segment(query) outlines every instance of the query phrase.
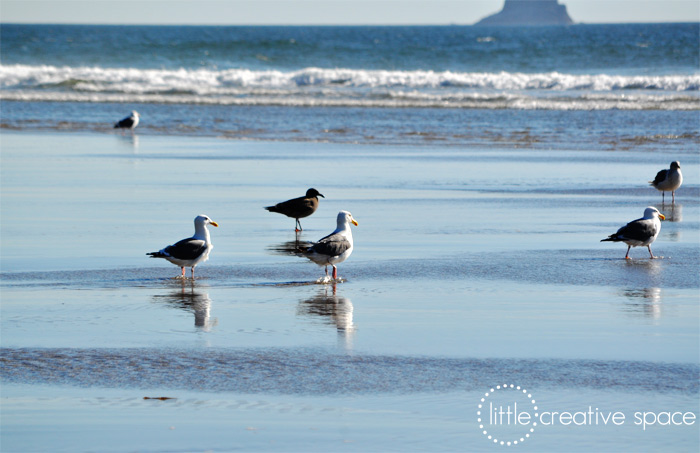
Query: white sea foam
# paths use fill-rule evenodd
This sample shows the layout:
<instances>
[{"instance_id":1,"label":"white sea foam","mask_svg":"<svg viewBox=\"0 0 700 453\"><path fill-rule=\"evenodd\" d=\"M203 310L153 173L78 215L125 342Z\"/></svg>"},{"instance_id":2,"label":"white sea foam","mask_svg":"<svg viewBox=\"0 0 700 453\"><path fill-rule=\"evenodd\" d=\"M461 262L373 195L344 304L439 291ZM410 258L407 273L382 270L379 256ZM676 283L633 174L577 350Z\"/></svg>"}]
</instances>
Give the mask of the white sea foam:
<instances>
[{"instance_id":1,"label":"white sea foam","mask_svg":"<svg viewBox=\"0 0 700 453\"><path fill-rule=\"evenodd\" d=\"M700 109L700 75L627 76L602 74L522 73L469 73L422 71L398 71L308 68L297 71L255 71L247 69L215 70L211 69L179 70L121 68L0 65L0 98L7 100L93 102L138 102L261 105L332 105L378 107L444 107L582 109Z\"/></svg>"}]
</instances>

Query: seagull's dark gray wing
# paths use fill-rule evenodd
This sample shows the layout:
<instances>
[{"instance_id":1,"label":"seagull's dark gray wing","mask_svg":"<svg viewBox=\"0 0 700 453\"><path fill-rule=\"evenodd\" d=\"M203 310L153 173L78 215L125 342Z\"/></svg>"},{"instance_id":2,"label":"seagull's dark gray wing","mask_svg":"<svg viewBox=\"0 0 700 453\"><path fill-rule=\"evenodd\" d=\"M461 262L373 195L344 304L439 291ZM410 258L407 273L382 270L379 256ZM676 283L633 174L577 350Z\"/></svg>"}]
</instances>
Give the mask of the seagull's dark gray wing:
<instances>
[{"instance_id":1,"label":"seagull's dark gray wing","mask_svg":"<svg viewBox=\"0 0 700 453\"><path fill-rule=\"evenodd\" d=\"M645 241L657 234L657 229L654 221L646 219L638 219L627 224L619 229L615 236L621 239L631 239L641 241Z\"/></svg>"},{"instance_id":2,"label":"seagull's dark gray wing","mask_svg":"<svg viewBox=\"0 0 700 453\"><path fill-rule=\"evenodd\" d=\"M200 256L206 249L206 243L205 241L192 238L188 238L180 241L163 249L162 251L150 253L147 255L158 258L163 258L167 256L182 260L193 260Z\"/></svg>"},{"instance_id":3,"label":"seagull's dark gray wing","mask_svg":"<svg viewBox=\"0 0 700 453\"><path fill-rule=\"evenodd\" d=\"M130 128L134 125L134 121L132 117L126 117L115 124L114 128Z\"/></svg>"},{"instance_id":4,"label":"seagull's dark gray wing","mask_svg":"<svg viewBox=\"0 0 700 453\"><path fill-rule=\"evenodd\" d=\"M664 181L666 178L669 170L662 170L657 173L657 174L653 182L651 184L656 185Z\"/></svg>"},{"instance_id":5,"label":"seagull's dark gray wing","mask_svg":"<svg viewBox=\"0 0 700 453\"><path fill-rule=\"evenodd\" d=\"M344 235L337 233L326 236L309 248L309 251L328 256L339 256L348 250L351 246L351 244Z\"/></svg>"}]
</instances>

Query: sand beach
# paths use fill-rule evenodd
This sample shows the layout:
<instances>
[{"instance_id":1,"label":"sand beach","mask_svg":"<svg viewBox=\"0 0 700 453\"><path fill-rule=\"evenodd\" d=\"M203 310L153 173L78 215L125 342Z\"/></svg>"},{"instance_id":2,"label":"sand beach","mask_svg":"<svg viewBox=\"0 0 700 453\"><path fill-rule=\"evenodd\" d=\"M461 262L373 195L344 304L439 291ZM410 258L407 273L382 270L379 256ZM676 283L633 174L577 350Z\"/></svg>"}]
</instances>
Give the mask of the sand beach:
<instances>
[{"instance_id":1,"label":"sand beach","mask_svg":"<svg viewBox=\"0 0 700 453\"><path fill-rule=\"evenodd\" d=\"M497 148L246 141L217 138L115 134L2 132L2 268L1 281L2 438L5 451L195 451L270 450L489 451L495 447L479 427L477 404L497 384L521 386L536 396L540 412L622 412L624 424L562 424L546 419L517 447L527 451L654 450L692 451L697 447L698 423L636 424L664 412L693 413L698 408L700 191L697 181L698 154L678 155L688 178L671 206L646 181L666 158L650 152L568 151ZM316 284L324 269L285 250L295 241L294 220L265 211L263 207L314 186L325 195L316 214L306 219L300 241L316 241L333 230L338 210L349 210L360 223L353 230L356 251L338 270L343 281L333 285ZM196 214L207 214L221 226L210 229L214 248L209 261L197 267L196 281L176 279L180 268L144 255L192 233ZM659 259L650 260L645 248L635 248L625 261L625 245L598 242L653 204L668 217L652 249ZM501 426L501 439L517 440L523 427Z\"/></svg>"}]
</instances>

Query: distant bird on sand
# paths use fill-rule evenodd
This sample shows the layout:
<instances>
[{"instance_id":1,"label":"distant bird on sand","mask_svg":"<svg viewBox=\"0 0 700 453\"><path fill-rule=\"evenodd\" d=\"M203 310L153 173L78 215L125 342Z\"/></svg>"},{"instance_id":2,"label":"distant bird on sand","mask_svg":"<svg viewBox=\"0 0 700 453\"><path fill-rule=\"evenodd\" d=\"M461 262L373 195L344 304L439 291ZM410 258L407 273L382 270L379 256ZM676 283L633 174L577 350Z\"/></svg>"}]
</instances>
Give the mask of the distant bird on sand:
<instances>
[{"instance_id":1,"label":"distant bird on sand","mask_svg":"<svg viewBox=\"0 0 700 453\"><path fill-rule=\"evenodd\" d=\"M194 219L195 229L195 233L193 237L184 239L157 252L146 253L152 258L163 258L172 263L181 267L182 273L180 277L185 278L186 267L190 267L193 280L194 278L195 266L207 260L213 247L207 225L218 227L218 224L205 215L199 215Z\"/></svg>"},{"instance_id":2,"label":"distant bird on sand","mask_svg":"<svg viewBox=\"0 0 700 453\"><path fill-rule=\"evenodd\" d=\"M307 249L307 258L321 266L325 266L326 278L328 275L327 265L331 265L333 269L332 274L333 279L337 279L337 270L336 265L346 260L351 254L353 250L353 241L350 224L359 225L353 217L351 213L347 211L340 211L337 217L337 228L329 235L321 239L315 244Z\"/></svg>"},{"instance_id":3,"label":"distant bird on sand","mask_svg":"<svg viewBox=\"0 0 700 453\"><path fill-rule=\"evenodd\" d=\"M665 191L672 191L672 203L675 203L675 191L681 186L683 179L680 165L678 161L675 161L670 163L670 169L665 169L658 172L654 180L649 183L658 190L662 192L662 204L664 201L665 195Z\"/></svg>"},{"instance_id":4,"label":"distant bird on sand","mask_svg":"<svg viewBox=\"0 0 700 453\"><path fill-rule=\"evenodd\" d=\"M136 128L139 123L139 115L137 111L132 111L130 116L124 118L116 123L115 122L114 128L125 129L130 129L132 130Z\"/></svg>"},{"instance_id":5,"label":"distant bird on sand","mask_svg":"<svg viewBox=\"0 0 700 453\"><path fill-rule=\"evenodd\" d=\"M665 216L658 211L655 207L647 207L642 218L635 220L620 228L616 233L600 241L625 242L628 246L626 257L624 258L629 259L629 252L632 247L643 246L647 246L652 259L656 258L651 251L650 244L654 242L660 231L661 227L660 220L664 220Z\"/></svg>"},{"instance_id":6,"label":"distant bird on sand","mask_svg":"<svg viewBox=\"0 0 700 453\"><path fill-rule=\"evenodd\" d=\"M306 196L288 200L277 204L273 206L265 207L266 210L273 212L280 213L292 218L296 218L295 231L298 232L303 231L299 219L309 216L315 212L319 205L319 196L325 198L325 197L313 188L307 189Z\"/></svg>"}]
</instances>

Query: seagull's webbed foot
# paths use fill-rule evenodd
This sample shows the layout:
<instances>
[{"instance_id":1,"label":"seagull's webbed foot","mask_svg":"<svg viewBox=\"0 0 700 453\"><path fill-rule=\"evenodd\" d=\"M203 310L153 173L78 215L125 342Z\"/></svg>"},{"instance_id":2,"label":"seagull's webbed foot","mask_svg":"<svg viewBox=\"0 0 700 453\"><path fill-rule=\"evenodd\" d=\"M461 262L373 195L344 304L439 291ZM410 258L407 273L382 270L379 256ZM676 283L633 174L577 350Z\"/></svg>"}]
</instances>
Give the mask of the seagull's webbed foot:
<instances>
[{"instance_id":1,"label":"seagull's webbed foot","mask_svg":"<svg viewBox=\"0 0 700 453\"><path fill-rule=\"evenodd\" d=\"M318 279L317 282L317 283L326 284L331 282L332 280L328 273L328 268L327 264L324 269L325 269L325 276Z\"/></svg>"},{"instance_id":2,"label":"seagull's webbed foot","mask_svg":"<svg viewBox=\"0 0 700 453\"><path fill-rule=\"evenodd\" d=\"M327 275L325 275L317 280L316 283L321 284L328 284L333 282L331 278Z\"/></svg>"}]
</instances>

